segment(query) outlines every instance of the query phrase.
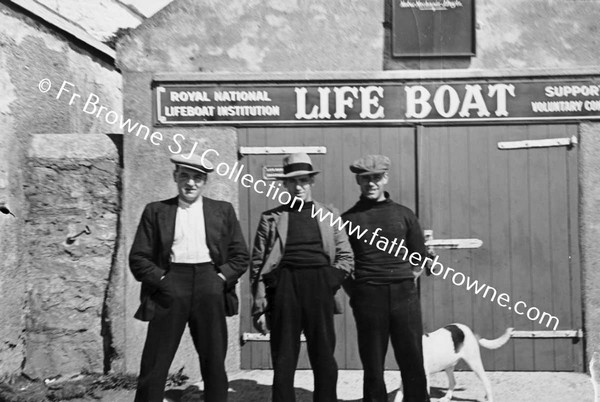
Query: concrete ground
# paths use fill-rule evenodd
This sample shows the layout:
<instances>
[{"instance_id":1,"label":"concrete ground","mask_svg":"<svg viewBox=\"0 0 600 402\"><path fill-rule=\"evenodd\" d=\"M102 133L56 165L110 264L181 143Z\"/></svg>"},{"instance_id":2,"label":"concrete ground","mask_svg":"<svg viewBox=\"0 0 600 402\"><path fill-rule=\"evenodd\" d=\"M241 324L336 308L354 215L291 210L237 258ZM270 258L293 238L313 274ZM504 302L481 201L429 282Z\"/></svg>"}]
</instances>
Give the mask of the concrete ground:
<instances>
[{"instance_id":1,"label":"concrete ground","mask_svg":"<svg viewBox=\"0 0 600 402\"><path fill-rule=\"evenodd\" d=\"M529 372L488 372L494 390L494 402L594 402L594 391L588 375L579 373ZM272 380L272 370L249 370L230 375L230 394L229 402L266 402L270 400L270 392ZM456 372L457 388L454 394L452 401L472 402L484 400L484 390L481 383L472 372ZM343 370L339 372L338 387L338 397L341 402L360 402L362 395L362 371ZM297 402L312 402L313 379L311 370L298 370L295 381ZM175 402L191 402L202 401L201 392L184 391L185 386L181 389L172 389L167 392L168 400ZM432 402L436 402L444 395L447 385L446 374L440 373L432 377L431 392ZM102 401L111 402L132 402L134 391L107 391L102 396ZM385 376L390 402L394 399L399 383L399 373L395 371L388 371Z\"/></svg>"}]
</instances>

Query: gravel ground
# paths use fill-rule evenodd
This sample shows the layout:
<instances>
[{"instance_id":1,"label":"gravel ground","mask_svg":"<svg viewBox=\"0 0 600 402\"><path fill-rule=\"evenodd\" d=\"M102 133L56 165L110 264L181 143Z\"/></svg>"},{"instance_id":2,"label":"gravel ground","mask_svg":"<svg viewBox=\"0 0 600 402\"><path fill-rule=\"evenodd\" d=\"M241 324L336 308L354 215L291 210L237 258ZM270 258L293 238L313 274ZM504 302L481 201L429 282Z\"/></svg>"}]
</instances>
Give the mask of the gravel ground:
<instances>
[{"instance_id":1,"label":"gravel ground","mask_svg":"<svg viewBox=\"0 0 600 402\"><path fill-rule=\"evenodd\" d=\"M594 402L593 389L588 375L579 373L527 372L488 372L494 390L494 402ZM272 382L272 370L250 370L230 375L230 395L229 402L266 402L270 400L270 386ZM472 402L484 400L484 390L481 383L472 372L456 372L457 388L454 394L452 401ZM341 402L360 402L362 394L362 371L340 371L338 382L338 397ZM313 379L311 370L301 370L297 372L295 381L297 402L312 402ZM448 384L444 372L432 376L431 391L432 401L437 402L443 395ZM185 392L181 389L172 389L167 392L168 399L173 402L192 402L201 401L200 392ZM107 391L102 396L102 401L111 402L132 402L134 391ZM391 371L385 373L389 394L389 400L393 402L399 383L399 372Z\"/></svg>"}]
</instances>

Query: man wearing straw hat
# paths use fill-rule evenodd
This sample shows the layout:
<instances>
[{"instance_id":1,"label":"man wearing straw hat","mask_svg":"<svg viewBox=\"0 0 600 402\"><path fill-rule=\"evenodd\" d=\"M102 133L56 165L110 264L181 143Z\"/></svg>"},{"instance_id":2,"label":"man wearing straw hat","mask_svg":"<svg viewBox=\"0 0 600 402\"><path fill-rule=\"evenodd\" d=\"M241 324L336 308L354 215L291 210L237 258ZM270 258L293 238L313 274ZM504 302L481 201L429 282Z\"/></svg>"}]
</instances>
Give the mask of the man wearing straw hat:
<instances>
[{"instance_id":1,"label":"man wearing straw hat","mask_svg":"<svg viewBox=\"0 0 600 402\"><path fill-rule=\"evenodd\" d=\"M295 402L294 378L300 347L300 336L303 331L306 338L309 358L314 374L315 389L313 399L322 402L336 402L337 366L334 356L335 338L333 314L341 312L341 306L334 300L334 296L344 280L353 270L353 255L345 231L331 225L328 219L323 221L313 218L315 211L331 212L335 218L339 216L337 211L313 200L312 189L314 178L320 171L313 169L310 157L302 152L284 157L283 175L279 176L292 198L292 202L263 213L258 226L251 259L251 276L253 299L253 315L256 328L263 333L270 331L270 343L274 374L272 397L273 402Z\"/></svg>"},{"instance_id":2,"label":"man wearing straw hat","mask_svg":"<svg viewBox=\"0 0 600 402\"><path fill-rule=\"evenodd\" d=\"M200 359L200 367L204 384L204 400L208 402L227 402L228 382L224 363L228 344L226 318L237 313L238 306L235 285L248 266L248 253L234 209L230 203L214 200L201 196L201 191L212 168L205 165L203 159L195 155L186 159L178 154L170 158L175 165L173 177L178 189L178 196L146 205L131 249L129 261L131 270L136 279L142 282L141 305L134 318L149 322L146 340L142 356L135 402L162 402L168 371L187 324Z\"/></svg>"}]
</instances>

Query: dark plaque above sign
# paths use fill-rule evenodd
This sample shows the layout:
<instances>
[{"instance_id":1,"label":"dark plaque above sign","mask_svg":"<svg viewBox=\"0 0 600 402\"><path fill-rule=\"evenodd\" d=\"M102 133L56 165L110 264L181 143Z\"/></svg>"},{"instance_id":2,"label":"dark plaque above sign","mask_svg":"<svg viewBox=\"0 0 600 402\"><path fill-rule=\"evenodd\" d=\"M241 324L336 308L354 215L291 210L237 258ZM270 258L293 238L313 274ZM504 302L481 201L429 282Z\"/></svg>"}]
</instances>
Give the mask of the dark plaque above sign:
<instances>
[{"instance_id":1,"label":"dark plaque above sign","mask_svg":"<svg viewBox=\"0 0 600 402\"><path fill-rule=\"evenodd\" d=\"M458 56L475 56L475 0L393 0L392 21L392 55L398 57Z\"/></svg>"}]
</instances>

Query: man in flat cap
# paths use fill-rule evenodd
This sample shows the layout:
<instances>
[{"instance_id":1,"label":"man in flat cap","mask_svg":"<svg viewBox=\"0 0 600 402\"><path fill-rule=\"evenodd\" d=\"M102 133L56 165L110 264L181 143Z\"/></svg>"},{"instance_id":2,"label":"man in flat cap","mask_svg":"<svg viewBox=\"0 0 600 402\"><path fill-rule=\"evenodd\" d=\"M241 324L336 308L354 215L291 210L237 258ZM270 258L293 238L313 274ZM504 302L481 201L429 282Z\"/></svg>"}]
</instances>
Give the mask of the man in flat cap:
<instances>
[{"instance_id":1,"label":"man in flat cap","mask_svg":"<svg viewBox=\"0 0 600 402\"><path fill-rule=\"evenodd\" d=\"M226 316L236 315L238 307L235 285L248 266L249 256L234 209L230 203L203 197L201 193L212 167L204 165L202 158L195 156L188 158L177 155L170 159L175 165L173 177L178 189L178 197L146 204L129 256L130 268L135 278L142 282L141 305L135 317L143 321L149 321L146 340L143 351L135 402L162 402L168 371L187 323L200 361L200 367L204 383L204 400L208 402L223 402L227 400L228 382L224 364L227 346Z\"/></svg>"},{"instance_id":2,"label":"man in flat cap","mask_svg":"<svg viewBox=\"0 0 600 402\"><path fill-rule=\"evenodd\" d=\"M341 313L341 306L334 296L345 278L351 273L353 266L353 257L346 233L330 223L329 219L315 219L316 211L333 214L334 218L339 217L336 210L313 200L312 191L314 176L320 172L313 169L310 157L302 152L284 157L283 175L279 177L283 181L292 201L262 214L256 234L251 260L251 274L253 301L253 315L256 328L263 333L270 331L270 343L274 374L272 397L273 402L295 402L294 377L299 354L301 332L306 336L308 354L314 374L315 391L312 400L323 402L336 402L337 366L334 356L335 342L334 313Z\"/></svg>"},{"instance_id":3,"label":"man in flat cap","mask_svg":"<svg viewBox=\"0 0 600 402\"><path fill-rule=\"evenodd\" d=\"M404 390L404 402L429 402L426 377L423 366L422 345L422 323L417 280L423 269L412 264L420 256L422 261L427 255L423 233L416 217L410 209L391 200L385 190L390 166L389 158L382 155L369 155L355 161L350 167L360 188L361 195L359 201L349 210L342 215L345 220L349 220L355 228L358 224L361 229L368 229L367 235L360 239L353 235L350 240L355 256L355 275L346 288L349 293L357 328L359 352L364 371L363 400L369 402L387 402L387 393L384 378L384 364L388 343L390 338L397 363L400 367Z\"/></svg>"}]
</instances>

